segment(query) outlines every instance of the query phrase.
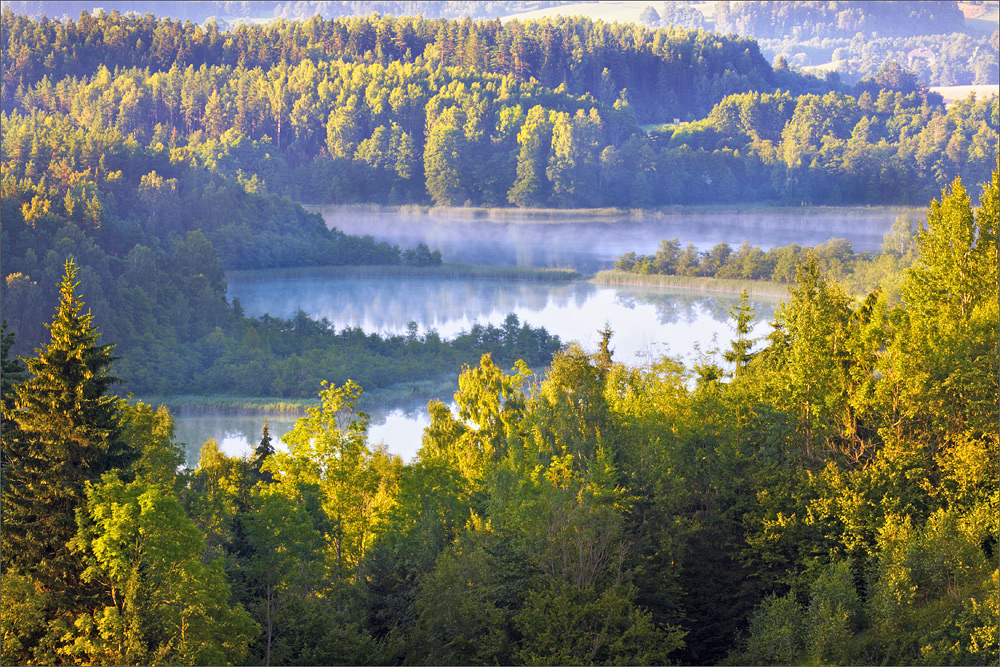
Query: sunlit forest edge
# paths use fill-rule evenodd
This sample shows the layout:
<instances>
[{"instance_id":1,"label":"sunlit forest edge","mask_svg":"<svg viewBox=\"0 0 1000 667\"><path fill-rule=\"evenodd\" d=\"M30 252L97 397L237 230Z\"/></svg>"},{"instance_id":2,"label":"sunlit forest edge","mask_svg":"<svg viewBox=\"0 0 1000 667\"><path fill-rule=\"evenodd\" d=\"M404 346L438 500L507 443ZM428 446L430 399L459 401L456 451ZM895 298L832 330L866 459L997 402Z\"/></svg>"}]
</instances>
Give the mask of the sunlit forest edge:
<instances>
[{"instance_id":1,"label":"sunlit forest edge","mask_svg":"<svg viewBox=\"0 0 1000 667\"><path fill-rule=\"evenodd\" d=\"M811 76L764 58L755 39L678 27L655 28L568 18L508 22L364 16L220 27L112 12L59 21L28 18L3 8L0 179L3 263L0 663L10 664L998 664L1000 477L1000 182L998 98L968 97L949 106L895 60L852 82ZM841 238L810 248L719 244L701 252L684 238L663 239L654 253L624 252L608 280L774 289L784 296L765 337L756 337L748 290L729 313L733 338L689 364L669 355L630 365L615 358L615 323L607 323L593 351L510 317L444 339L436 333L374 334L308 317L248 317L226 282L258 271L578 280L572 271L456 266L422 243L410 249L328 228L300 203L374 205L477 212L644 211L637 218L684 206L919 206L920 214L900 216L877 252L857 252ZM250 456L230 456L209 440L190 469L165 406L122 398L130 393L233 407L256 401L305 412L277 449L266 424ZM454 405L431 400L420 451L408 462L369 440L364 388L402 392L457 372ZM750 22L767 15L736 11L725 20Z\"/></svg>"}]
</instances>

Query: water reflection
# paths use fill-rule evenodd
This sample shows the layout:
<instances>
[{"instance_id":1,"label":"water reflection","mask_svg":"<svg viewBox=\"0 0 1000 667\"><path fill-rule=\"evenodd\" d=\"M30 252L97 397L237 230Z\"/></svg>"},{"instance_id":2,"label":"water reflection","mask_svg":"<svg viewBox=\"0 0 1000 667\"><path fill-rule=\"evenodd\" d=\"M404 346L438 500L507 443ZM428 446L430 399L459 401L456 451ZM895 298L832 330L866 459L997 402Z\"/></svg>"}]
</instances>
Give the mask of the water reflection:
<instances>
[{"instance_id":1,"label":"water reflection","mask_svg":"<svg viewBox=\"0 0 1000 667\"><path fill-rule=\"evenodd\" d=\"M247 314L292 317L299 308L315 318L326 318L338 328L359 327L368 332L403 333L411 320L424 332L435 330L447 339L476 322L499 325L508 313L515 312L523 322L543 326L566 342L575 340L594 352L605 321L615 330L612 346L617 360L635 364L667 353L692 361L700 350L726 346L733 334L728 314L739 297L643 287L606 287L585 283L538 283L489 280L297 277L293 273L281 278L229 279L229 297L239 297ZM815 208L713 212L687 209L682 213L636 218L623 216L564 224L529 218L488 221L472 211L387 212L359 207L329 207L321 210L328 224L351 234L366 234L410 248L420 241L442 252L445 261L526 266L565 266L588 272L610 267L617 256L628 251L651 254L663 238L676 237L705 251L722 240L735 247L744 239L764 249L796 243L803 246L817 245L832 238L847 238L857 251L879 249L883 235L906 209L855 209ZM188 464L196 464L201 442L214 437L228 454L245 455L259 441L263 415L177 415L177 439L189 443ZM372 412L371 442L385 442L390 450L409 460L419 447L422 431L428 422L423 401ZM751 336L765 336L778 299L754 298L757 324ZM293 428L295 416L268 415L272 433L278 439Z\"/></svg>"},{"instance_id":2,"label":"water reflection","mask_svg":"<svg viewBox=\"0 0 1000 667\"><path fill-rule=\"evenodd\" d=\"M229 298L238 297L247 315L291 318L299 308L315 319L324 318L338 328L359 327L369 332L404 334L409 322L415 322L422 332L434 330L447 339L477 323L499 325L511 311L524 322L545 327L565 341L578 340L585 343L607 320L620 338L635 330L654 336L662 326L684 327L692 338L723 332L730 308L738 303L738 296L727 294L714 295L662 288L621 286L609 287L582 282L568 283L539 283L491 280L472 281L447 278L329 278L306 275L297 277L286 274L281 278L230 279ZM777 299L756 299L753 303L759 318L772 318ZM629 351L626 360L635 359Z\"/></svg>"},{"instance_id":3,"label":"water reflection","mask_svg":"<svg viewBox=\"0 0 1000 667\"><path fill-rule=\"evenodd\" d=\"M676 237L684 244L692 242L701 252L722 241L737 247L744 239L764 249L796 243L803 246L814 246L833 238L847 238L856 250L879 250L885 233L901 213L922 213L902 208L835 208L817 207L712 211L687 208L682 212L653 215L549 220L504 215L491 219L474 211L431 209L430 213L386 211L373 208L330 206L311 209L321 213L328 225L352 234L366 234L409 248L421 242L441 252L445 261L524 266L563 266L590 272L612 266L615 257L629 251L651 255L661 240Z\"/></svg>"},{"instance_id":4,"label":"water reflection","mask_svg":"<svg viewBox=\"0 0 1000 667\"><path fill-rule=\"evenodd\" d=\"M636 364L667 354L681 357L690 364L701 350L726 346L733 335L728 311L740 302L735 294L711 294L651 287L600 286L589 283L532 283L491 280L388 278L343 279L309 276L295 277L284 271L281 279L230 280L229 297L239 297L247 314L290 317L300 308L314 318L325 317L338 328L356 326L368 331L403 333L411 320L424 332L434 329L447 339L474 322L500 324L508 313L515 312L523 322L544 327L566 342L577 341L588 351L596 351L600 330L609 322L614 332L612 346L616 360ZM177 416L178 438L189 443L189 463L195 464L201 441L214 437L228 454L240 455L250 450L259 439L263 415ZM372 411L371 443L385 442L390 450L409 461L419 447L422 430L427 425L426 398L403 405ZM765 336L779 300L772 298L752 298L757 324L752 336ZM268 416L273 434L279 438L294 426L294 417Z\"/></svg>"},{"instance_id":5,"label":"water reflection","mask_svg":"<svg viewBox=\"0 0 1000 667\"><path fill-rule=\"evenodd\" d=\"M280 414L188 414L182 413L175 415L175 439L185 445L186 465L193 468L197 465L202 444L209 439L215 439L223 451L230 456L247 456L260 441L263 422L267 421L273 444L280 450L288 450L282 438L294 428L298 415ZM416 401L403 406L365 410L371 417L368 441L374 445L384 442L391 451L408 461L413 458L420 446L423 430L430 422L426 412L426 401Z\"/></svg>"}]
</instances>

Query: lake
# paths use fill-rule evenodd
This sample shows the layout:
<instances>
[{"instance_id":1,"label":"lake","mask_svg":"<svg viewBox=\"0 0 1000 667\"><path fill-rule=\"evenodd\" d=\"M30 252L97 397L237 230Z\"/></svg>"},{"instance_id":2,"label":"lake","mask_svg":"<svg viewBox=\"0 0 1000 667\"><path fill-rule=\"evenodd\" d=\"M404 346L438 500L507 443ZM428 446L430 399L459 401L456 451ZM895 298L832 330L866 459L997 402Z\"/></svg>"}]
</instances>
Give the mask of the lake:
<instances>
[{"instance_id":1,"label":"lake","mask_svg":"<svg viewBox=\"0 0 1000 667\"><path fill-rule=\"evenodd\" d=\"M291 317L299 308L314 318L326 317L336 328L359 327L368 332L404 333L409 322L415 322L422 333L432 329L448 339L475 322L499 325L511 311L531 326L542 326L565 342L578 341L588 352L596 350L605 321L615 330L612 345L615 360L635 364L667 354L680 356L691 365L699 345L703 351L726 346L732 334L728 312L740 301L735 294L712 294L651 287L593 285L587 282L560 283L428 278L327 278L284 271L281 278L258 277L229 279L229 296L239 298L246 314ZM190 443L189 458L196 460L198 447L205 438L215 438L229 454L240 454L259 440L263 415L180 415L176 417L179 440ZM422 430L428 424L423 402L372 411L371 442L385 441L390 450L409 460L419 447ZM756 296L752 301L758 321L756 336L765 335L779 299ZM270 416L269 421L273 435L282 436L294 425L294 417Z\"/></svg>"},{"instance_id":2,"label":"lake","mask_svg":"<svg viewBox=\"0 0 1000 667\"><path fill-rule=\"evenodd\" d=\"M804 246L816 246L832 238L846 238L858 252L881 250L883 236L890 230L896 218L905 213L916 219L926 213L922 210L906 208L809 207L805 208L685 208L662 214L606 215L574 218L564 213L545 214L499 210L444 208L394 210L368 206L316 206L307 208L322 215L328 227L334 227L350 234L368 235L408 248L422 242L442 253L444 261L500 265L574 268L587 273L611 267L616 257L630 250L642 254L653 254L662 239L678 238L683 246L690 242L701 252L722 241L736 248L745 240L765 250L794 243Z\"/></svg>"},{"instance_id":3,"label":"lake","mask_svg":"<svg viewBox=\"0 0 1000 667\"><path fill-rule=\"evenodd\" d=\"M229 276L229 298L238 297L247 315L293 316L299 308L314 318L325 318L338 328L359 327L368 332L403 333L411 321L423 332L434 330L447 339L476 322L498 324L511 312L532 326L543 326L565 342L576 341L593 352L605 321L613 328L614 359L634 364L665 354L681 356L689 365L700 351L726 347L732 334L727 311L738 302L738 296L647 287L601 286L585 282L531 282L429 278L369 277L329 277L313 272L280 271L274 274L258 273ZM816 245L832 238L847 238L857 250L877 250L896 217L909 209L788 209L742 212L695 211L681 215L588 218L569 223L564 217L541 220L533 217L491 219L459 209L402 212L366 207L326 207L319 209L328 225L353 234L367 234L408 248L421 241L442 252L445 261L538 267L559 266L590 272L610 267L618 255L629 250L653 254L661 239L675 237L704 251L722 240L735 247L745 239L765 249L788 244ZM177 439L188 443L189 464L195 464L202 441L214 437L229 454L243 455L257 443L265 415L210 415L176 414ZM423 428L428 424L424 398L372 411L371 443L385 442L390 450L409 460L419 447ZM756 297L756 336L765 335L779 299ZM271 433L278 439L293 427L295 416L269 415Z\"/></svg>"}]
</instances>

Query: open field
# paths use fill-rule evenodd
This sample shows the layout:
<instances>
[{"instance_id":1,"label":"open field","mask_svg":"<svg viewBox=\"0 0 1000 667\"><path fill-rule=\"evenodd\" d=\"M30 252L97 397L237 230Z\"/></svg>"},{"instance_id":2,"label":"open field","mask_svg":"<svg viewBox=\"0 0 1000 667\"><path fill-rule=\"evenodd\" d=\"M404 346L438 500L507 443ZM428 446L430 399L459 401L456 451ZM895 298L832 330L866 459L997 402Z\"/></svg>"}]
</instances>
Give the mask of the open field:
<instances>
[{"instance_id":1,"label":"open field","mask_svg":"<svg viewBox=\"0 0 1000 667\"><path fill-rule=\"evenodd\" d=\"M641 12L648 6L656 7L656 3L646 0L634 1L622 0L624 1L592 2L583 2L535 10L510 15L500 18L504 21L513 19L522 20L531 20L559 16L572 16L577 15L586 16L594 20L602 20L606 22L629 22L638 23Z\"/></svg>"},{"instance_id":2,"label":"open field","mask_svg":"<svg viewBox=\"0 0 1000 667\"><path fill-rule=\"evenodd\" d=\"M992 84L986 84L982 85L933 86L929 90L942 94L946 105L950 105L957 100L964 99L971 93L975 92L978 99L983 99L991 95L1000 93L1000 85Z\"/></svg>"},{"instance_id":3,"label":"open field","mask_svg":"<svg viewBox=\"0 0 1000 667\"><path fill-rule=\"evenodd\" d=\"M982 5L959 1L958 6L965 16L967 31L971 34L990 35L996 30L1000 16L1000 2L990 2Z\"/></svg>"}]
</instances>

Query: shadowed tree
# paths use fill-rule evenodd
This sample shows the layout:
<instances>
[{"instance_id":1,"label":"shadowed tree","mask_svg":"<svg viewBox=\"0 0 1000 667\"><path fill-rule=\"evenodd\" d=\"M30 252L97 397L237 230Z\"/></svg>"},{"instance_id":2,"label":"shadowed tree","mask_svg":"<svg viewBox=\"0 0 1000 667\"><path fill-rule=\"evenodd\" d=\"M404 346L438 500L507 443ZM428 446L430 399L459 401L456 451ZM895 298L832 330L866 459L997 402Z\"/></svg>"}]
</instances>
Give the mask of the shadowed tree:
<instances>
[{"instance_id":1,"label":"shadowed tree","mask_svg":"<svg viewBox=\"0 0 1000 667\"><path fill-rule=\"evenodd\" d=\"M106 394L117 379L108 373L114 360L110 345L101 345L90 313L82 314L83 304L77 293L76 265L69 259L60 288L60 305L50 326L51 340L35 357L26 361L31 378L16 387L10 411L4 405L4 418L17 428L3 428L2 445L6 460L2 497L3 519L2 548L5 579L12 571L33 582L33 587L46 592L47 603L34 628L27 624L12 630L17 633L44 633L49 621L56 620L92 593L81 579L84 567L79 557L67 545L77 532L76 511L86 504L86 483L98 480L106 471L129 466L136 453L121 437L118 398ZM5 590L5 616L11 611L8 605L26 601L9 598ZM36 640L23 643L45 650ZM4 643L8 643L8 628L4 628ZM36 591L26 590L27 597L33 597Z\"/></svg>"}]
</instances>

